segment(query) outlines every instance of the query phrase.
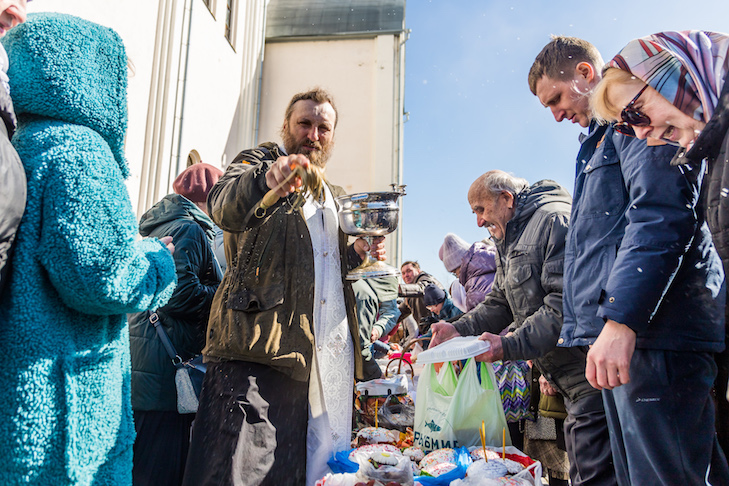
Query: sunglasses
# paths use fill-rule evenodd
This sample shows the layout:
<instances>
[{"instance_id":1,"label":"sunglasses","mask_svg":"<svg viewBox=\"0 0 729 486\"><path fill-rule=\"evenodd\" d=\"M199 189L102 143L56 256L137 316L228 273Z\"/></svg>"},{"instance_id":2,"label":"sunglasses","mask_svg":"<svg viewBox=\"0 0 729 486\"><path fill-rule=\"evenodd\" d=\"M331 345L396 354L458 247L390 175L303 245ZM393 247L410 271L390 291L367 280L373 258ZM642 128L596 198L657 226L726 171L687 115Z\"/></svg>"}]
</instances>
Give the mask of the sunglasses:
<instances>
[{"instance_id":1,"label":"sunglasses","mask_svg":"<svg viewBox=\"0 0 729 486\"><path fill-rule=\"evenodd\" d=\"M628 104L621 112L621 118L623 121L614 125L614 129L620 133L630 136L635 136L635 133L632 127L642 127L649 126L651 123L649 116L636 109L633 108L633 106L639 98L648 87L647 83Z\"/></svg>"}]
</instances>

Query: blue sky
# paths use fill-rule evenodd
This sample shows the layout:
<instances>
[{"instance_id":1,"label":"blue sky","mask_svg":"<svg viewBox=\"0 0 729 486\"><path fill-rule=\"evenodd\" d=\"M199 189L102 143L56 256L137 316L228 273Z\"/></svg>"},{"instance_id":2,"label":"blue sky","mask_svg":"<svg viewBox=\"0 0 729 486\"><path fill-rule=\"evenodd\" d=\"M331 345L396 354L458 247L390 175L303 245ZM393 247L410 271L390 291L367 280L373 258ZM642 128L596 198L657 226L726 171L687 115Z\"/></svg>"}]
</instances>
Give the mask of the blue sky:
<instances>
[{"instance_id":1,"label":"blue sky","mask_svg":"<svg viewBox=\"0 0 729 486\"><path fill-rule=\"evenodd\" d=\"M466 193L472 181L488 170L501 169L534 182L543 179L555 180L572 192L580 126L564 122L556 124L549 111L528 90L527 75L535 57L553 34L581 37L593 43L607 62L631 39L660 31L696 29L729 32L729 1L711 0L647 2L560 2L541 0L409 0L406 9L406 27L412 31L406 45L405 88L405 110L410 116L404 127L404 182L407 186L401 222L403 230L403 259L420 261L422 268L445 284L453 280L437 256L445 233L453 232L471 243L488 236L488 231L478 227L466 199Z\"/></svg>"}]
</instances>

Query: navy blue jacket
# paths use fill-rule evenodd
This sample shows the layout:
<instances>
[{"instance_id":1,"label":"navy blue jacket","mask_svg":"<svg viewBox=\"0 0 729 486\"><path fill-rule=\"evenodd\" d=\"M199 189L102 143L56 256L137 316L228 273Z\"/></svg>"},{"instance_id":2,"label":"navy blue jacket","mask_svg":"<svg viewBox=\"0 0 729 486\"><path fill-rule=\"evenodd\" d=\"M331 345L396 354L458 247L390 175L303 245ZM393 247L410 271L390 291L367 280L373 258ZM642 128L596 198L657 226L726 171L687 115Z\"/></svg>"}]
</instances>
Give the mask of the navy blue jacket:
<instances>
[{"instance_id":1,"label":"navy blue jacket","mask_svg":"<svg viewBox=\"0 0 729 486\"><path fill-rule=\"evenodd\" d=\"M637 348L683 351L721 351L724 340L724 303L723 272L699 203L701 170L672 166L670 162L677 149L671 145L648 146L645 141L619 134L610 126L593 126L589 135L583 139L578 159L570 226L567 236L563 294L564 322L559 343L563 346L579 346L593 344L607 319L627 325L637 333Z\"/></svg>"}]
</instances>

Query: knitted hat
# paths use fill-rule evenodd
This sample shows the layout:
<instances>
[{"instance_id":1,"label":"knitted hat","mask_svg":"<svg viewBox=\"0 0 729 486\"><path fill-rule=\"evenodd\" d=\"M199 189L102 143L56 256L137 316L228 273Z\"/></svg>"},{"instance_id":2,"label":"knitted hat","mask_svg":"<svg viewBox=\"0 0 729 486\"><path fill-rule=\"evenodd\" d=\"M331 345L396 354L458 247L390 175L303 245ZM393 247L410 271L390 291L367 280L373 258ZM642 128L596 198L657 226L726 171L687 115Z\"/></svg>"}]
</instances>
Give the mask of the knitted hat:
<instances>
[{"instance_id":1,"label":"knitted hat","mask_svg":"<svg viewBox=\"0 0 729 486\"><path fill-rule=\"evenodd\" d=\"M434 284L430 284L425 287L424 292L423 301L426 306L436 305L445 301L446 297L445 291L436 285Z\"/></svg>"},{"instance_id":2,"label":"knitted hat","mask_svg":"<svg viewBox=\"0 0 729 486\"><path fill-rule=\"evenodd\" d=\"M461 266L462 259L470 247L470 245L464 240L458 236L452 233L448 233L445 237L442 245L439 251L439 257L444 264L448 272L452 272Z\"/></svg>"},{"instance_id":3,"label":"knitted hat","mask_svg":"<svg viewBox=\"0 0 729 486\"><path fill-rule=\"evenodd\" d=\"M183 196L193 202L205 202L210 191L217 181L224 174L221 170L211 165L200 162L189 167L176 178L173 184L173 188L174 192Z\"/></svg>"}]
</instances>

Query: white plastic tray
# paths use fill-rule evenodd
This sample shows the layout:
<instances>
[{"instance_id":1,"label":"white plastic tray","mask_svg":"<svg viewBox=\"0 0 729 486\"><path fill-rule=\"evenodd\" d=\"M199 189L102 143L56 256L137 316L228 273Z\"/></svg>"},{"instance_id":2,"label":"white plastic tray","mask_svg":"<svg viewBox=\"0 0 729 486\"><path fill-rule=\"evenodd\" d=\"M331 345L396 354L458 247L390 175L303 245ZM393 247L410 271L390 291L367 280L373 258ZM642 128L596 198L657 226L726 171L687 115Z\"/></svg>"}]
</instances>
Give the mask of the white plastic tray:
<instances>
[{"instance_id":1,"label":"white plastic tray","mask_svg":"<svg viewBox=\"0 0 729 486\"><path fill-rule=\"evenodd\" d=\"M490 342L478 340L478 336L466 336L464 337L457 337L421 352L417 357L417 363L423 364L430 363L436 363L459 360L474 357L487 351L490 349Z\"/></svg>"}]
</instances>

